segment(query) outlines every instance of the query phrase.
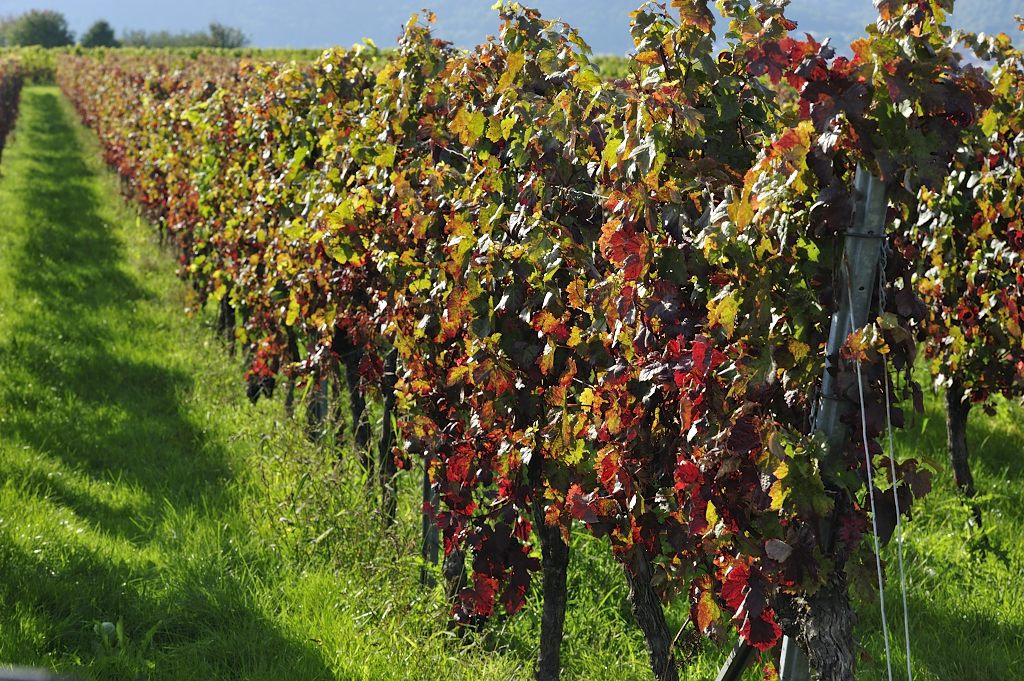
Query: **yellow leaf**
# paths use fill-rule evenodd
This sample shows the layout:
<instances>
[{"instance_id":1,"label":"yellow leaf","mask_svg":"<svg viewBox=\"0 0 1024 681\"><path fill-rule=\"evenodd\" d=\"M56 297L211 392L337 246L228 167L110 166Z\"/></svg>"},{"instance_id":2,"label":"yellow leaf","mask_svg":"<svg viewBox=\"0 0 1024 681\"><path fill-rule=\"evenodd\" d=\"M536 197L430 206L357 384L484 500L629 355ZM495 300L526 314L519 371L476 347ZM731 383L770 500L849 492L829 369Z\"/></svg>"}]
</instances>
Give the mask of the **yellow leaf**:
<instances>
[{"instance_id":1,"label":"yellow leaf","mask_svg":"<svg viewBox=\"0 0 1024 681\"><path fill-rule=\"evenodd\" d=\"M509 139L513 128L519 119L518 114L512 114L501 120L501 135L502 139Z\"/></svg>"},{"instance_id":2,"label":"yellow leaf","mask_svg":"<svg viewBox=\"0 0 1024 681\"><path fill-rule=\"evenodd\" d=\"M782 485L782 481L788 474L788 464L783 462L778 465L774 472L776 480L772 485L769 491L769 496L771 500L771 510L778 511L782 509L785 500L789 494L789 490Z\"/></svg>"},{"instance_id":3,"label":"yellow leaf","mask_svg":"<svg viewBox=\"0 0 1024 681\"><path fill-rule=\"evenodd\" d=\"M718 513L712 501L708 501L706 511L706 519L710 527L714 527L717 523L719 518Z\"/></svg>"},{"instance_id":4,"label":"yellow leaf","mask_svg":"<svg viewBox=\"0 0 1024 681\"><path fill-rule=\"evenodd\" d=\"M462 143L467 146L474 147L483 134L486 126L487 120L486 116L480 111L476 111L471 113L465 108L460 108L451 124L452 131L458 134Z\"/></svg>"},{"instance_id":5,"label":"yellow leaf","mask_svg":"<svg viewBox=\"0 0 1024 681\"><path fill-rule=\"evenodd\" d=\"M493 116L489 121L487 127L487 138L492 142L496 143L502 139L502 119Z\"/></svg>"},{"instance_id":6,"label":"yellow leaf","mask_svg":"<svg viewBox=\"0 0 1024 681\"><path fill-rule=\"evenodd\" d=\"M728 336L732 336L734 332L736 319L739 309L739 297L737 291L729 291L708 302L707 306L709 314L708 320L710 325L720 325L725 331Z\"/></svg>"},{"instance_id":7,"label":"yellow leaf","mask_svg":"<svg viewBox=\"0 0 1024 681\"><path fill-rule=\"evenodd\" d=\"M981 127L984 134L987 137L991 136L996 130L999 124L998 114L994 111L990 109L981 118Z\"/></svg>"},{"instance_id":8,"label":"yellow leaf","mask_svg":"<svg viewBox=\"0 0 1024 681\"><path fill-rule=\"evenodd\" d=\"M553 341L549 341L545 348L543 353L538 362L539 367L543 375L548 375L553 367L553 364L555 352L554 353L555 347Z\"/></svg>"},{"instance_id":9,"label":"yellow leaf","mask_svg":"<svg viewBox=\"0 0 1024 681\"><path fill-rule=\"evenodd\" d=\"M746 228L750 223L754 216L754 212L749 199L749 192L744 192L745 195L740 199L730 204L727 209L731 220L737 228L741 230Z\"/></svg>"},{"instance_id":10,"label":"yellow leaf","mask_svg":"<svg viewBox=\"0 0 1024 681\"><path fill-rule=\"evenodd\" d=\"M303 237L306 231L306 224L301 219L295 218L287 226L282 229L283 233L290 239L294 240Z\"/></svg>"},{"instance_id":11,"label":"yellow leaf","mask_svg":"<svg viewBox=\"0 0 1024 681\"><path fill-rule=\"evenodd\" d=\"M699 631L705 631L720 618L721 612L710 591L704 591L701 595L697 608L697 626Z\"/></svg>"},{"instance_id":12,"label":"yellow leaf","mask_svg":"<svg viewBox=\"0 0 1024 681\"><path fill-rule=\"evenodd\" d=\"M794 360L798 362L808 355L810 350L810 346L796 339L791 339L788 344L790 352L793 356Z\"/></svg>"},{"instance_id":13,"label":"yellow leaf","mask_svg":"<svg viewBox=\"0 0 1024 681\"><path fill-rule=\"evenodd\" d=\"M604 165L610 168L616 167L621 160L624 152L623 145L623 139L616 137L610 137L606 142L605 148L602 153L602 161Z\"/></svg>"},{"instance_id":14,"label":"yellow leaf","mask_svg":"<svg viewBox=\"0 0 1024 681\"><path fill-rule=\"evenodd\" d=\"M507 55L506 60L505 70L500 79L497 88L497 92L502 92L508 89L513 83L515 79L523 68L525 61L525 55L521 52L512 52Z\"/></svg>"},{"instance_id":15,"label":"yellow leaf","mask_svg":"<svg viewBox=\"0 0 1024 681\"><path fill-rule=\"evenodd\" d=\"M471 376L472 370L472 365L461 365L452 368L449 373L447 382L449 387L457 384L463 382L466 378Z\"/></svg>"},{"instance_id":16,"label":"yellow leaf","mask_svg":"<svg viewBox=\"0 0 1024 681\"><path fill-rule=\"evenodd\" d=\"M589 68L581 68L574 76L573 81L574 85L582 90L589 92L593 92L599 89L601 84L601 80L594 70Z\"/></svg>"},{"instance_id":17,"label":"yellow leaf","mask_svg":"<svg viewBox=\"0 0 1024 681\"><path fill-rule=\"evenodd\" d=\"M290 300L285 322L287 326L294 326L297 320L301 310L295 293L293 290L290 294Z\"/></svg>"},{"instance_id":18,"label":"yellow leaf","mask_svg":"<svg viewBox=\"0 0 1024 681\"><path fill-rule=\"evenodd\" d=\"M582 332L580 328L574 326L571 331L569 339L567 341L567 346L570 348L574 348L578 346L582 341Z\"/></svg>"},{"instance_id":19,"label":"yellow leaf","mask_svg":"<svg viewBox=\"0 0 1024 681\"><path fill-rule=\"evenodd\" d=\"M563 463L568 466L575 466L582 460L585 448L585 442L582 440L577 440L568 447L560 458Z\"/></svg>"}]
</instances>

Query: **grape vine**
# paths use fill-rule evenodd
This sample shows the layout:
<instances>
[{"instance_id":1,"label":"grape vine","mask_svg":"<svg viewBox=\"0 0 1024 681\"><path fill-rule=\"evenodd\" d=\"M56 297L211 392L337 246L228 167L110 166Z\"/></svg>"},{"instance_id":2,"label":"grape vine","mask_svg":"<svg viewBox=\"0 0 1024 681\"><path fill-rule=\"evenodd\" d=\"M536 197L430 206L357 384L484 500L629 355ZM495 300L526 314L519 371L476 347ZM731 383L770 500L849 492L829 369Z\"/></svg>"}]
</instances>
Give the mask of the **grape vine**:
<instances>
[{"instance_id":1,"label":"grape vine","mask_svg":"<svg viewBox=\"0 0 1024 681\"><path fill-rule=\"evenodd\" d=\"M724 50L716 48L716 18L703 0L647 3L631 15L635 50L625 79L604 81L578 31L514 3L500 3L498 35L467 53L433 36L431 15L412 17L393 52L329 49L314 64L239 62L216 56L62 56L57 71L62 87L97 134L130 195L161 225L200 304L220 305L222 332L246 354L249 396L270 396L283 378L289 405L299 386L309 386L311 423L320 423L329 384L349 390L349 425L365 467L376 472L384 521L393 522L399 471L419 466L424 474L425 557L442 547L454 619L464 624L521 609L538 569L544 596L538 678L558 678L571 533L585 530L607 541L629 584L630 601L659 679L677 679L675 652L662 607L676 597L689 605L693 630L722 641L727 622L761 652L777 646L784 632L801 640L820 671L835 653L813 635L820 602L848 609L847 583L871 584L870 502L883 541L891 534L897 511L928 490L930 472L913 459L900 462L895 481L880 462L870 491L863 449L878 454L886 422L903 425L900 407L886 413L885 391L919 403L921 389L911 376L921 329L929 335L933 366L961 367L974 402L1020 383L1020 232L1016 207L1017 155L1019 55L998 38L985 46L1001 56L993 81L952 50L947 0L880 0L878 21L844 58L814 39L793 37L795 26L774 3L722 0ZM858 165L885 182L894 218L874 318L848 338L840 356L824 357L844 236L853 219ZM823 370L833 374L851 434L835 449L812 428ZM367 395L385 404L379 444L372 448L365 412ZM961 301L985 299L985 316Z\"/></svg>"}]
</instances>

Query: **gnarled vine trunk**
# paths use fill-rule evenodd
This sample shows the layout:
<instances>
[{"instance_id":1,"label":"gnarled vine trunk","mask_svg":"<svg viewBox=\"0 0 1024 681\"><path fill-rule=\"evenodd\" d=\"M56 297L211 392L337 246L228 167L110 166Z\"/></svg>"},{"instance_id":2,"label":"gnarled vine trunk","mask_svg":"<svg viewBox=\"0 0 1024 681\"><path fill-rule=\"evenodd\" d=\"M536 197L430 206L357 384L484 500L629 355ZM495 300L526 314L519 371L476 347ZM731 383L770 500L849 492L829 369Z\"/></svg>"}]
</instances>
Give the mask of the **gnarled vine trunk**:
<instances>
[{"instance_id":1,"label":"gnarled vine trunk","mask_svg":"<svg viewBox=\"0 0 1024 681\"><path fill-rule=\"evenodd\" d=\"M956 486L971 505L971 510L978 527L982 525L982 516L980 506L972 501L976 495L976 489L969 463L967 440L967 425L972 403L965 398L965 390L959 379L955 378L946 391L947 435L947 440L950 462Z\"/></svg>"},{"instance_id":2,"label":"gnarled vine trunk","mask_svg":"<svg viewBox=\"0 0 1024 681\"><path fill-rule=\"evenodd\" d=\"M221 299L219 308L218 327L218 333L227 345L230 356L234 357L236 353L236 336L235 332L236 322L235 310L228 300L226 293Z\"/></svg>"},{"instance_id":3,"label":"gnarled vine trunk","mask_svg":"<svg viewBox=\"0 0 1024 681\"><path fill-rule=\"evenodd\" d=\"M445 557L442 566L442 572L445 582L445 591L449 600L454 602L461 590L465 587L467 582L465 566L465 554L457 548Z\"/></svg>"},{"instance_id":4,"label":"gnarled vine trunk","mask_svg":"<svg viewBox=\"0 0 1024 681\"><path fill-rule=\"evenodd\" d=\"M643 548L637 546L631 564L624 564L624 571L629 590L628 596L632 612L637 623L644 635L654 676L659 681L678 681L678 672L675 659L672 651L673 637L668 628L660 598L653 586L653 573L651 563Z\"/></svg>"},{"instance_id":5,"label":"gnarled vine trunk","mask_svg":"<svg viewBox=\"0 0 1024 681\"><path fill-rule=\"evenodd\" d=\"M855 650L854 627L857 619L849 599L844 567L834 571L827 582L813 595L806 598L804 611L799 618L801 643L808 656L811 667L815 670L818 681L854 681Z\"/></svg>"},{"instance_id":6,"label":"gnarled vine trunk","mask_svg":"<svg viewBox=\"0 0 1024 681\"><path fill-rule=\"evenodd\" d=\"M421 573L421 585L428 588L433 588L436 582L429 566L436 565L439 558L439 550L440 542L439 529L434 517L439 505L439 494L432 488L429 471L432 456L427 455L423 460L422 495L422 531L423 535L421 555L424 563Z\"/></svg>"},{"instance_id":7,"label":"gnarled vine trunk","mask_svg":"<svg viewBox=\"0 0 1024 681\"><path fill-rule=\"evenodd\" d=\"M329 410L328 397L327 373L321 369L317 369L311 377L312 382L307 399L307 432L310 439L316 442L321 440L324 434Z\"/></svg>"},{"instance_id":8,"label":"gnarled vine trunk","mask_svg":"<svg viewBox=\"0 0 1024 681\"><path fill-rule=\"evenodd\" d=\"M369 452L370 426L366 418L366 402L360 383L359 369L364 353L362 348L351 342L346 332L340 329L335 331L332 343L332 349L344 371L347 390L350 421L356 447L359 453L361 462L368 476L372 478L373 468L373 460ZM337 436L342 437L340 429Z\"/></svg>"},{"instance_id":9,"label":"gnarled vine trunk","mask_svg":"<svg viewBox=\"0 0 1024 681\"><path fill-rule=\"evenodd\" d=\"M560 527L546 525L543 499L536 494L533 501L533 510L535 530L540 540L542 555L542 573L543 605L541 625L540 648L537 665L536 675L537 681L558 681L561 669L561 650L567 602L567 576L570 548L563 539Z\"/></svg>"}]
</instances>

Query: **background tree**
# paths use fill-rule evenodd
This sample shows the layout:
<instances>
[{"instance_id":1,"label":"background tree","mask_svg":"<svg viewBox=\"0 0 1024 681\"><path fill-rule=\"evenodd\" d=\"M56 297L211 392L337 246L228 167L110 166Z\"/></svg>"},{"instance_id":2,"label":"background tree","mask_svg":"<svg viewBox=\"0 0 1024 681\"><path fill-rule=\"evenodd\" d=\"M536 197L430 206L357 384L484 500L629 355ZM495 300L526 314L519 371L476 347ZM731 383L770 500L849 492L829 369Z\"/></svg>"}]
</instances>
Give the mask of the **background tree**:
<instances>
[{"instance_id":1,"label":"background tree","mask_svg":"<svg viewBox=\"0 0 1024 681\"><path fill-rule=\"evenodd\" d=\"M226 26L217 22L212 22L209 27L209 45L212 47L233 49L245 46L248 42L248 37L239 29L232 27Z\"/></svg>"},{"instance_id":2,"label":"background tree","mask_svg":"<svg viewBox=\"0 0 1024 681\"><path fill-rule=\"evenodd\" d=\"M12 21L5 32L7 44L15 46L37 45L48 48L70 45L75 41L64 14L51 10L31 10Z\"/></svg>"},{"instance_id":3,"label":"background tree","mask_svg":"<svg viewBox=\"0 0 1024 681\"><path fill-rule=\"evenodd\" d=\"M81 38L81 45L84 47L118 47L120 44L116 37L113 29L107 21L101 19L92 24Z\"/></svg>"},{"instance_id":4,"label":"background tree","mask_svg":"<svg viewBox=\"0 0 1024 681\"><path fill-rule=\"evenodd\" d=\"M149 32L142 30L129 30L122 33L120 44L129 47L144 47L155 48L178 47L209 47L235 49L246 46L250 39L239 29L212 22L207 31L186 31L175 33L164 30Z\"/></svg>"},{"instance_id":5,"label":"background tree","mask_svg":"<svg viewBox=\"0 0 1024 681\"><path fill-rule=\"evenodd\" d=\"M0 47L8 46L8 41L7 34L11 26L15 22L15 17L9 15L0 17Z\"/></svg>"}]
</instances>

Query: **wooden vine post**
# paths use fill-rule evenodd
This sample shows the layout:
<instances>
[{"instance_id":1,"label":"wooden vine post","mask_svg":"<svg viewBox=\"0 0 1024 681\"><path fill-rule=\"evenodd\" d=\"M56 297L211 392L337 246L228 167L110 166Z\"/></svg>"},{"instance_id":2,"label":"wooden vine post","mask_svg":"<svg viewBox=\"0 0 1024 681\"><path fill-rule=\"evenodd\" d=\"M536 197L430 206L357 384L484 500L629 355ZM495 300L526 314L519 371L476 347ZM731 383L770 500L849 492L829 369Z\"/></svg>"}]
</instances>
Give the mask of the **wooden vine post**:
<instances>
[{"instance_id":1,"label":"wooden vine post","mask_svg":"<svg viewBox=\"0 0 1024 681\"><path fill-rule=\"evenodd\" d=\"M886 232L887 195L884 183L859 164L855 176L856 201L852 226L846 233L843 254L837 280L840 304L832 316L819 404L814 428L825 435L831 456L846 443L850 431L841 418L849 411L850 403L835 394L835 366L841 359L841 349L850 333L868 323L878 277L878 269ZM781 681L810 681L812 660L821 681L853 681L853 663L855 656L853 637L854 616L846 593L846 582L838 573L807 602L807 615L801 623L802 646L789 636L783 637L780 676ZM752 647L742 642L732 653L717 677L717 681L737 681L754 657ZM827 527L824 534L825 543L830 546L833 527ZM810 652L810 660L803 646Z\"/></svg>"}]
</instances>

